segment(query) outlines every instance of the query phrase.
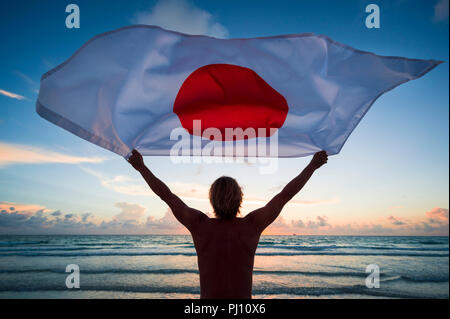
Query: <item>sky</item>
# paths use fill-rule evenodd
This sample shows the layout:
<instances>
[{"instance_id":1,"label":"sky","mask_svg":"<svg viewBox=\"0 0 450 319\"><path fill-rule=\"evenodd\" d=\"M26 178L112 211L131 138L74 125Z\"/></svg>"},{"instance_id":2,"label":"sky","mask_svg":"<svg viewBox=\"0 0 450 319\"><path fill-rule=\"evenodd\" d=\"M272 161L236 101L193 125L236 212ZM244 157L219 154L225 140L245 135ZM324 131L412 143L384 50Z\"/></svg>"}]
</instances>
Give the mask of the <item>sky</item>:
<instances>
[{"instance_id":1,"label":"sky","mask_svg":"<svg viewBox=\"0 0 450 319\"><path fill-rule=\"evenodd\" d=\"M61 63L93 36L103 32L134 24L151 24L189 34L202 34L222 38L244 38L310 32L326 35L337 41L358 49L383 55L446 61L420 79L406 83L380 97L354 131L339 154L330 157L328 163L316 172L308 183L264 234L341 235L448 235L449 179L449 49L448 0L344 1L234 1L161 0L157 1L72 1L80 7L80 29L68 29L65 25L67 1L42 1L1 1L0 4L0 169L0 234L187 234L162 201L154 195L136 171L121 157L79 138L39 117L35 110L41 75ZM166 157L145 157L146 165L189 205L211 215L212 210L207 197L209 186L217 177L224 175L234 176L244 189L242 216L262 205L278 192L308 164L310 158L278 159L278 169L272 174L261 174L259 164L243 163L208 164L204 163L174 164ZM374 2L380 7L380 29L365 28L366 6Z\"/></svg>"}]
</instances>

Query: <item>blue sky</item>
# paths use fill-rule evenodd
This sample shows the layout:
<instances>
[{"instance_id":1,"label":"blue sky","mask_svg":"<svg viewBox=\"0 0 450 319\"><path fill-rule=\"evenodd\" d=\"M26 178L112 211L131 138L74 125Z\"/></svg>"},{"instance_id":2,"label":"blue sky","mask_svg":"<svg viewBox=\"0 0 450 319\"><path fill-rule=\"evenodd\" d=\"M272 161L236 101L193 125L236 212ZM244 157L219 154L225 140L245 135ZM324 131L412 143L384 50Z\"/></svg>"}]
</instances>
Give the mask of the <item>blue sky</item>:
<instances>
[{"instance_id":1,"label":"blue sky","mask_svg":"<svg viewBox=\"0 0 450 319\"><path fill-rule=\"evenodd\" d=\"M87 142L40 118L35 111L40 76L66 59L89 39L97 34L135 23L158 24L181 32L213 35L218 37L239 38L308 32L325 35L359 49L379 54L446 61L422 78L403 85L379 98L353 133L339 154L330 158L328 164L315 174L294 203L283 211L282 218L272 228L271 233L342 234L448 234L449 94L448 1L191 1L73 1L80 6L81 29L65 28L65 1L17 1L0 3L2 49L0 53L0 209L0 233L114 232L183 232L163 203L146 189L146 185L121 157ZM280 159L277 173L269 176L259 174L258 165L238 164L172 164L166 157L147 157L146 162L153 171L182 195L190 197L193 189L200 197L187 203L206 212L212 211L205 197L209 184L220 175L232 175L243 185L245 194L250 198L268 199L304 168L310 158ZM365 6L370 3L377 3L381 12L381 29L365 28ZM244 203L244 214L258 206Z\"/></svg>"}]
</instances>

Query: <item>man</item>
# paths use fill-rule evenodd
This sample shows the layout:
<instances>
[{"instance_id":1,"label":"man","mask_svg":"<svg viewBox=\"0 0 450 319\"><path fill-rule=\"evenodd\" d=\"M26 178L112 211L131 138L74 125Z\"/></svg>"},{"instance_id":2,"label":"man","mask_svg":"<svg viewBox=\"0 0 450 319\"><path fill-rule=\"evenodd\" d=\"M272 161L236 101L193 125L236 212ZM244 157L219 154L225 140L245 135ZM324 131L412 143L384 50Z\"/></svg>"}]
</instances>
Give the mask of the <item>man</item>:
<instances>
[{"instance_id":1,"label":"man","mask_svg":"<svg viewBox=\"0 0 450 319\"><path fill-rule=\"evenodd\" d=\"M242 190L234 178L224 176L217 179L210 188L209 198L214 210L215 218L210 218L200 211L189 207L145 166L141 154L134 149L128 161L143 177L154 193L167 203L177 220L189 230L192 236L198 257L198 264L200 276L200 284L201 298L211 299L216 298L224 299L251 298L252 292L252 276L255 252L262 232L268 226L277 218L285 204L298 193L317 169L326 163L328 157L325 151L317 152L307 167L263 207L255 210L244 217L237 217L242 201Z\"/></svg>"}]
</instances>

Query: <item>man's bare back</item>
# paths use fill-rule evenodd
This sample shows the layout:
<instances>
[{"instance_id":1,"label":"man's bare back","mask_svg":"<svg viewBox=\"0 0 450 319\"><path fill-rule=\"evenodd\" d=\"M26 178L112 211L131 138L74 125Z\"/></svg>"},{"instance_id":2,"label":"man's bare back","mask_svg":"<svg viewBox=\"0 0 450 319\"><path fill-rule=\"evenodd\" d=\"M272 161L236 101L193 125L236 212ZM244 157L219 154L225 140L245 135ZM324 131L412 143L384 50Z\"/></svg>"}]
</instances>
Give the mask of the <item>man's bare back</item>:
<instances>
[{"instance_id":1,"label":"man's bare back","mask_svg":"<svg viewBox=\"0 0 450 319\"><path fill-rule=\"evenodd\" d=\"M250 299L252 295L252 277L255 253L261 233L268 226L277 218L285 204L297 194L310 178L315 170L327 162L327 156L325 151L316 153L311 162L301 173L287 184L280 193L275 196L264 206L250 213L243 218L235 217L229 219L221 218L210 218L205 214L188 206L177 196L145 166L142 156L134 149L133 154L129 160L130 164L139 171L155 194L168 204L177 220L185 226L191 233L197 254L200 279L201 298L212 299L234 299L241 298Z\"/></svg>"},{"instance_id":2,"label":"man's bare back","mask_svg":"<svg viewBox=\"0 0 450 319\"><path fill-rule=\"evenodd\" d=\"M198 263L200 278L201 298L213 299L218 298L222 299L227 298L251 298L252 290L252 276L255 252L259 241L260 233L252 223L250 218L235 218L228 220L221 220L217 218L212 218L204 217L193 228L191 232L198 258Z\"/></svg>"}]
</instances>

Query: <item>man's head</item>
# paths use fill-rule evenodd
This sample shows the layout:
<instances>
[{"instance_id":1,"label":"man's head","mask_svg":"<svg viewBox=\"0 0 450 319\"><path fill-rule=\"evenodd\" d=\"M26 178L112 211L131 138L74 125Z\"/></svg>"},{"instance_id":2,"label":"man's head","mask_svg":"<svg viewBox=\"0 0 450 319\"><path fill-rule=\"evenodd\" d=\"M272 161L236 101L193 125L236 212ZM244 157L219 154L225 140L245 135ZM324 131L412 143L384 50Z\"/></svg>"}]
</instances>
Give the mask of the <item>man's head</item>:
<instances>
[{"instance_id":1,"label":"man's head","mask_svg":"<svg viewBox=\"0 0 450 319\"><path fill-rule=\"evenodd\" d=\"M211 186L209 193L209 198L214 210L216 217L226 219L230 219L235 217L239 213L243 194L241 188L235 179L227 176L223 176L214 181L214 182Z\"/></svg>"}]
</instances>

